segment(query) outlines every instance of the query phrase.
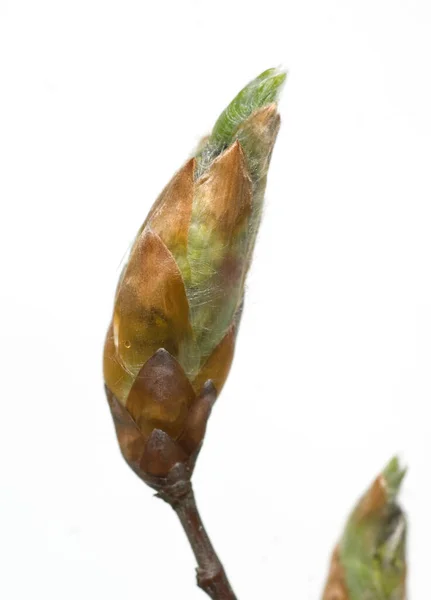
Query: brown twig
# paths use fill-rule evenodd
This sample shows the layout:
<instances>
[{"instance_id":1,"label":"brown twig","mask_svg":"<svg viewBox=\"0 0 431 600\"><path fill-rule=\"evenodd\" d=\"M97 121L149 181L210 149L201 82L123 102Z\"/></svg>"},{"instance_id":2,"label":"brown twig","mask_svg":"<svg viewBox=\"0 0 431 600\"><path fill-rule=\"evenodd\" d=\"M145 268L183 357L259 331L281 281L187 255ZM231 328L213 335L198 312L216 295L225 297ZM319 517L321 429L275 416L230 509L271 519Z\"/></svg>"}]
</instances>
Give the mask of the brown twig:
<instances>
[{"instance_id":1,"label":"brown twig","mask_svg":"<svg viewBox=\"0 0 431 600\"><path fill-rule=\"evenodd\" d=\"M193 490L191 482L184 494L171 494L165 491L157 495L170 504L175 511L184 529L198 564L197 573L197 584L204 592L214 600L237 600L228 580L222 564L217 555L206 531L197 508Z\"/></svg>"}]
</instances>

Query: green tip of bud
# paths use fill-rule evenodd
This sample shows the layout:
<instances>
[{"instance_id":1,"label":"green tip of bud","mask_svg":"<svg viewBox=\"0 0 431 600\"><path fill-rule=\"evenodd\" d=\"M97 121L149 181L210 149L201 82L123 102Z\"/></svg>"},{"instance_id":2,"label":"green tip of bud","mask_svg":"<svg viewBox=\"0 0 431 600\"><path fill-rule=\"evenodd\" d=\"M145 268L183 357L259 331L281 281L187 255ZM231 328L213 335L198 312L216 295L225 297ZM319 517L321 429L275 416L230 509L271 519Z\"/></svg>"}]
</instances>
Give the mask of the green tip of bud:
<instances>
[{"instance_id":1,"label":"green tip of bud","mask_svg":"<svg viewBox=\"0 0 431 600\"><path fill-rule=\"evenodd\" d=\"M389 501L392 502L394 501L400 489L403 480L406 474L407 470L406 468L401 468L400 463L398 457L394 456L385 468L382 473L384 479L387 487L387 492Z\"/></svg>"},{"instance_id":2,"label":"green tip of bud","mask_svg":"<svg viewBox=\"0 0 431 600\"><path fill-rule=\"evenodd\" d=\"M211 144L222 146L227 146L234 140L235 134L238 128L253 112L270 104L278 101L279 97L287 76L286 72L280 70L276 68L272 68L265 71L243 88L218 118L212 132L210 139Z\"/></svg>"},{"instance_id":3,"label":"green tip of bud","mask_svg":"<svg viewBox=\"0 0 431 600\"><path fill-rule=\"evenodd\" d=\"M393 457L357 504L347 523L340 542L340 559L344 572L344 576L349 600L400 600L405 597L406 571L406 546L407 524L405 515L397 501L397 496L407 470L401 467L398 457Z\"/></svg>"}]
</instances>

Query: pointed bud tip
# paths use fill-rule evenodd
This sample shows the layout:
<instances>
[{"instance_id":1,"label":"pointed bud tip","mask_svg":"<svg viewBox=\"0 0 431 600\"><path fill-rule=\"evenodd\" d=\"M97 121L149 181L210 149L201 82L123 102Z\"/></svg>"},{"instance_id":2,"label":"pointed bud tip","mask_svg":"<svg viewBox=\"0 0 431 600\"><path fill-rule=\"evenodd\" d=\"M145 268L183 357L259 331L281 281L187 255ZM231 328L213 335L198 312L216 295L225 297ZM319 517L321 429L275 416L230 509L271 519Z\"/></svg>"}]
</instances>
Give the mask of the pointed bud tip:
<instances>
[{"instance_id":1,"label":"pointed bud tip","mask_svg":"<svg viewBox=\"0 0 431 600\"><path fill-rule=\"evenodd\" d=\"M255 85L262 95L262 105L272 102L277 102L279 98L287 79L287 71L279 68L270 68L259 75L254 81L250 82L249 86Z\"/></svg>"},{"instance_id":2,"label":"pointed bud tip","mask_svg":"<svg viewBox=\"0 0 431 600\"><path fill-rule=\"evenodd\" d=\"M256 111L268 105L278 102L282 90L287 76L286 72L277 68L271 68L262 73L242 89L219 117L214 127L210 139L210 143L218 145L228 145L232 141L239 126L252 114Z\"/></svg>"},{"instance_id":3,"label":"pointed bud tip","mask_svg":"<svg viewBox=\"0 0 431 600\"><path fill-rule=\"evenodd\" d=\"M383 471L382 476L385 482L389 499L391 502L395 499L399 491L407 471L406 467L402 468L398 457L394 456L389 462Z\"/></svg>"}]
</instances>

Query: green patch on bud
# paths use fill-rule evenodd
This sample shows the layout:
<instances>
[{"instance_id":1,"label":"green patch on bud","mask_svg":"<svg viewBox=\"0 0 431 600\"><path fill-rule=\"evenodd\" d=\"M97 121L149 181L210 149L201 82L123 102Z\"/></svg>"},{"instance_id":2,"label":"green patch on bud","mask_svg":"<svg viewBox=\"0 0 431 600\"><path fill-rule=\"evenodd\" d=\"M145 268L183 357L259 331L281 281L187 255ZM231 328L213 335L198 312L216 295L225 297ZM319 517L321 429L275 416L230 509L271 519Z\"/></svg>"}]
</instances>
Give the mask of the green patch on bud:
<instances>
[{"instance_id":1,"label":"green patch on bud","mask_svg":"<svg viewBox=\"0 0 431 600\"><path fill-rule=\"evenodd\" d=\"M401 468L398 457L393 457L384 470L383 469L382 475L386 483L389 502L394 502L399 491L403 480L406 474L407 470L406 468Z\"/></svg>"},{"instance_id":2,"label":"green patch on bud","mask_svg":"<svg viewBox=\"0 0 431 600\"><path fill-rule=\"evenodd\" d=\"M343 567L350 600L405 600L406 557L405 553L407 525L405 517L397 502L397 496L406 471L400 468L398 458L393 458L358 503L348 521L340 543L340 559Z\"/></svg>"},{"instance_id":3,"label":"green patch on bud","mask_svg":"<svg viewBox=\"0 0 431 600\"><path fill-rule=\"evenodd\" d=\"M265 71L243 88L222 113L217 120L210 137L209 142L221 148L226 147L234 140L238 128L253 112L278 100L281 91L286 79L286 73L274 68Z\"/></svg>"},{"instance_id":4,"label":"green patch on bud","mask_svg":"<svg viewBox=\"0 0 431 600\"><path fill-rule=\"evenodd\" d=\"M195 187L188 235L187 258L187 269L180 265L188 297L193 335L192 343L184 349L182 360L187 366L187 371L193 375L225 335L240 307L243 299L245 279L250 263L261 215L267 174L272 151L278 132L280 120L276 104L287 75L277 69L268 69L242 89L218 118L210 136L203 139L196 152Z\"/></svg>"},{"instance_id":5,"label":"green patch on bud","mask_svg":"<svg viewBox=\"0 0 431 600\"><path fill-rule=\"evenodd\" d=\"M274 67L265 71L243 88L220 115L213 128L211 135L203 140L199 146L196 155L198 167L196 172L198 176L202 174L213 160L226 148L238 138L240 139L248 159L249 149L252 153L256 152L256 142L251 142L248 146L255 146L248 148L244 141L248 134L240 131L245 122L258 110L277 102L287 77L286 73Z\"/></svg>"}]
</instances>

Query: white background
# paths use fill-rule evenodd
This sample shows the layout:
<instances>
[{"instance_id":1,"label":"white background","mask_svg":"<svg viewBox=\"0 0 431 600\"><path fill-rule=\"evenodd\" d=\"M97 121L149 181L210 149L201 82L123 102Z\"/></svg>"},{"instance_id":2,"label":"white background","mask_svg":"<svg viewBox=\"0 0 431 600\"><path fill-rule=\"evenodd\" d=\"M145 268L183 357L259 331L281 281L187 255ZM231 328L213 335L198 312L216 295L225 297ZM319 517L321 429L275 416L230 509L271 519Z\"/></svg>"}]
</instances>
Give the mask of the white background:
<instances>
[{"instance_id":1,"label":"white background","mask_svg":"<svg viewBox=\"0 0 431 600\"><path fill-rule=\"evenodd\" d=\"M318 599L326 573L328 557L352 503L394 452L410 466L402 498L410 517L410 591L415 600L429 596L430 483L431 205L431 5L427 0L253 1L0 0L0 236L1 276L0 565L0 596L5 599L77 600L198 599L204 596L194 585L194 560L175 516L129 471L120 456L102 386L101 354L121 259L159 191L238 90L264 69L281 64L290 71L280 107L283 120L268 183L266 212L254 261L234 367L213 415L194 483L204 519L240 599Z\"/></svg>"}]
</instances>

